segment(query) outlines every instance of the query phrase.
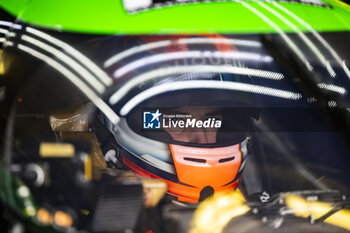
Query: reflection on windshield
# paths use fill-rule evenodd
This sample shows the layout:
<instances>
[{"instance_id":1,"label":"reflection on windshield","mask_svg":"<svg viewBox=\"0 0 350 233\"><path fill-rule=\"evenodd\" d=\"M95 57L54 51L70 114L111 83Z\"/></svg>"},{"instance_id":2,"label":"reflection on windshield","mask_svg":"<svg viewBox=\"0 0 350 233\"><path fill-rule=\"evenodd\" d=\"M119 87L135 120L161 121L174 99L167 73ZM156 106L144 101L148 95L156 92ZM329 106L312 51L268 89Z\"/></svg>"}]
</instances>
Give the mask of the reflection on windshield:
<instances>
[{"instance_id":1,"label":"reflection on windshield","mask_svg":"<svg viewBox=\"0 0 350 233\"><path fill-rule=\"evenodd\" d=\"M23 30L23 34L7 39L7 53L19 59L24 56L30 60L35 58L39 60L29 64L31 74L21 88L13 94L15 102L11 102L12 111L6 134L9 169L18 175L22 170L39 174L41 182L34 182L30 179L25 180L26 185L48 186L49 181L41 177L51 174L58 174L61 168L77 179L69 179L74 187L76 180L81 185L100 179L102 172L128 168L146 177L166 179L170 192L183 185L178 194L185 194L180 201L196 202L205 198L222 187L229 186L233 190L241 180L239 188L247 200L263 193L270 198L276 193L300 190L326 190L331 189L350 192L347 170L349 149L347 143L341 135L348 131L344 123L344 131L336 129L325 112L348 107L349 72L345 61L335 51L335 47L324 39L335 35L314 32L304 33L300 31L288 34L271 35L277 49L281 44L287 46L302 63L301 69L312 74L311 85L322 93L318 96L304 86L305 78L300 78L289 70L257 35L169 36L98 36L85 39L82 43L70 42L68 37L17 24L12 30ZM207 157L202 153L178 156L187 160L185 175L181 176L169 144L175 144L176 149L196 147L200 151L212 151L220 153ZM69 144L69 164L48 161L52 155L58 160L55 150L44 158L40 153L41 145L50 145L54 148L62 148ZM200 179L206 176L203 170L213 165L227 177L208 185ZM145 111L158 112L162 128L147 130L142 126L157 120L152 117L148 123L142 118ZM181 127L177 115L190 116L201 123L189 123L193 128ZM197 176L194 183L186 169L195 163L203 177ZM222 158L221 149L229 145L241 145L228 157ZM258 3L261 7L279 17L281 15L264 3ZM242 3L250 10L260 17L259 11L250 5ZM248 207L240 212L231 213L231 217L245 213L252 208ZM237 162L234 173L226 164ZM279 3L272 3L281 10L285 10ZM211 128L200 127L208 121ZM348 39L348 33L337 35ZM265 19L267 23L274 27L273 22ZM290 20L284 19L286 24L290 24ZM100 170L98 176L93 169ZM216 204L221 206L222 199ZM319 106L322 101L327 104ZM165 182L162 187L165 191Z\"/></svg>"}]
</instances>

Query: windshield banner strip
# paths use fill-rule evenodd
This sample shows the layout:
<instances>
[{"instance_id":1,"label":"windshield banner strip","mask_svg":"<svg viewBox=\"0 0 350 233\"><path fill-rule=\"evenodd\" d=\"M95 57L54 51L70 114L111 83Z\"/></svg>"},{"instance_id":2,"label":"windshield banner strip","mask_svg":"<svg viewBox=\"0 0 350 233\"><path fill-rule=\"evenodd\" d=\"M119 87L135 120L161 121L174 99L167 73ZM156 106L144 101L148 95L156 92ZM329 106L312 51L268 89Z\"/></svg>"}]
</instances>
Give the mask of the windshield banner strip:
<instances>
[{"instance_id":1,"label":"windshield banner strip","mask_svg":"<svg viewBox=\"0 0 350 233\"><path fill-rule=\"evenodd\" d=\"M123 0L124 9L129 13L131 14L136 13L142 11L146 11L152 9L156 9L163 8L175 5L192 4L194 4L204 2L242 2L238 0L204 0L206 1L200 0ZM331 6L319 0L280 0L280 2L284 2L299 3L306 5L310 5L329 8L333 8Z\"/></svg>"}]
</instances>

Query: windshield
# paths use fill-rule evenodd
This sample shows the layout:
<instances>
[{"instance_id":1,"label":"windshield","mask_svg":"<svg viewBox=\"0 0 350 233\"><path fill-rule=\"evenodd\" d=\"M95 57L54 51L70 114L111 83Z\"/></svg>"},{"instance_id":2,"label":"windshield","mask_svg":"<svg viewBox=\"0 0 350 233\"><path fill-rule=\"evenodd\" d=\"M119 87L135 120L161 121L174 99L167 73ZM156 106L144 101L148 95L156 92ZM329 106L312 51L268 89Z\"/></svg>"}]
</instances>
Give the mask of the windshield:
<instances>
[{"instance_id":1,"label":"windshield","mask_svg":"<svg viewBox=\"0 0 350 233\"><path fill-rule=\"evenodd\" d=\"M349 132L350 48L344 44L350 41L349 32L319 33L317 37L312 33L295 34L247 35L185 35L163 36L157 35L111 36L52 32L28 26L26 30L11 38L3 49L3 60L9 61L7 73L1 76L1 87L5 87L7 96L1 103L3 142L4 152L2 158L6 167L17 174L29 163L38 163L43 169L43 174L57 174L64 170L73 177L77 177L74 170L60 161L46 166L50 159L41 153L43 143L51 142L72 143L78 152L94 155L93 168L99 172L108 170L107 152L112 148L103 148L106 142L112 142L126 165L139 165L127 154L138 154L141 159L156 176L163 174L176 184L181 183L176 173L176 162L168 150L172 148L194 147L199 151L206 148L218 150L239 144L242 161L244 152L242 148L248 147L248 156L240 188L247 199L257 193L267 192L270 196L282 192L305 190L337 190L344 193L350 193L348 169L349 163ZM77 209L88 206L90 195L67 196ZM51 195L65 187L66 194L76 178L66 182L66 178L55 176L59 184L53 191L45 190ZM40 182L26 175L23 181L30 186L32 181ZM90 179L99 180L101 174L92 172ZM211 159L209 157L190 160L199 163ZM48 194L40 197L41 202L50 202ZM155 161L161 161L162 167L155 169ZM64 204L63 198L58 197L55 204ZM223 163L235 159L229 156L219 163ZM90 177L85 171L83 177ZM241 172L239 165L236 172ZM138 169L139 174L145 171ZM74 202L80 198L79 204ZM84 169L81 163L79 169ZM41 189L36 194L40 196Z\"/></svg>"}]
</instances>

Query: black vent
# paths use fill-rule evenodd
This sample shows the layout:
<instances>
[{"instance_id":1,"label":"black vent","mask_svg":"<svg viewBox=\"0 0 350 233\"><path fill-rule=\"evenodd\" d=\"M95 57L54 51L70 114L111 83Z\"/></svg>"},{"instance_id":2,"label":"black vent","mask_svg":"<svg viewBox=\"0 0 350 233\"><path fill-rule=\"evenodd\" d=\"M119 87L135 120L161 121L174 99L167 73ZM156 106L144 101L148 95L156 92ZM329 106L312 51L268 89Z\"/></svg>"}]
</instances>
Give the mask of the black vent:
<instances>
[{"instance_id":1,"label":"black vent","mask_svg":"<svg viewBox=\"0 0 350 233\"><path fill-rule=\"evenodd\" d=\"M220 163L228 162L234 160L235 157L228 157L230 158L220 159L219 162Z\"/></svg>"},{"instance_id":2,"label":"black vent","mask_svg":"<svg viewBox=\"0 0 350 233\"><path fill-rule=\"evenodd\" d=\"M204 159L200 159L194 158L184 157L184 160L195 162L202 163L206 163L206 160Z\"/></svg>"}]
</instances>

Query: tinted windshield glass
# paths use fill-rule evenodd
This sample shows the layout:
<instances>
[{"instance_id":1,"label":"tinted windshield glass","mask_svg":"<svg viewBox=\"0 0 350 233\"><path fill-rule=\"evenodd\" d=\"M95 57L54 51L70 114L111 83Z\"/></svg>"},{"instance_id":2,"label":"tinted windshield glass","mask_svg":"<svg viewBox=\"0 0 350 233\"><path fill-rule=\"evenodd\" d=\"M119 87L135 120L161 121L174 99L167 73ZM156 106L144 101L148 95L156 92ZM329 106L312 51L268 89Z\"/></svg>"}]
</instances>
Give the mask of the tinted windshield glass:
<instances>
[{"instance_id":1,"label":"tinted windshield glass","mask_svg":"<svg viewBox=\"0 0 350 233\"><path fill-rule=\"evenodd\" d=\"M29 34L11 39L15 45L6 47L6 56L14 60L19 60L28 71L28 79L13 66L8 76L23 86L19 92L14 115L16 130L13 137L20 141L28 138L22 133L29 131L28 126L39 125L51 134L50 140L61 140L53 131L59 131L51 119L68 119L76 111L91 102L98 109L87 111L92 113L99 112L106 124L117 116L126 120L128 127L139 135L170 144L205 146L222 146L240 143L248 136L252 139L252 164L256 165L261 186L273 192L315 188L331 188L350 191L346 173L349 160L347 142L343 132L334 123L334 114L329 114L329 110L346 109L349 102L349 51L342 49L342 43L350 40L350 33L321 33L322 41L310 32L304 35L314 43L312 48L298 34L287 34L294 45L290 45L279 35L270 35L270 48L266 45L262 35L168 36L93 36L46 32L34 28ZM177 117L162 118L168 126L179 120L178 115L192 115L196 120L191 129L183 129L180 123L168 129L145 130L143 115L145 111L156 112ZM70 48L62 53L73 61L65 62L52 55L46 45L59 49L66 48L65 43L80 52L78 57ZM274 51L283 48L286 57L299 69L304 71L302 78L290 71L290 64L286 64ZM208 130L196 125L197 119L204 122L209 119L222 121L217 129L214 123L208 123L212 128ZM21 144L13 144L12 149L17 151L13 156L25 157ZM52 92L48 90L57 83L64 83L62 91ZM94 73L87 68L97 64L100 73ZM282 171L291 173L284 178L278 176ZM88 117L86 124L93 128L93 121ZM43 85L43 79L52 78L48 85ZM91 60L86 65L80 55ZM336 115L344 122L343 112ZM48 92L33 91L44 87ZM29 136L39 142L43 140L35 136ZM204 139L196 137L197 133L204 135ZM346 123L342 130L348 132ZM61 65L53 65L55 60ZM31 120L35 114L36 120Z\"/></svg>"}]
</instances>

